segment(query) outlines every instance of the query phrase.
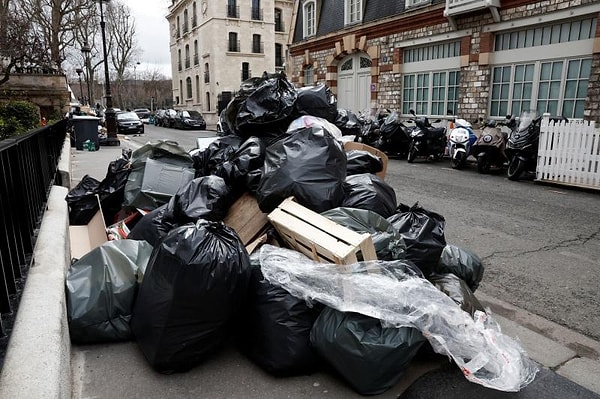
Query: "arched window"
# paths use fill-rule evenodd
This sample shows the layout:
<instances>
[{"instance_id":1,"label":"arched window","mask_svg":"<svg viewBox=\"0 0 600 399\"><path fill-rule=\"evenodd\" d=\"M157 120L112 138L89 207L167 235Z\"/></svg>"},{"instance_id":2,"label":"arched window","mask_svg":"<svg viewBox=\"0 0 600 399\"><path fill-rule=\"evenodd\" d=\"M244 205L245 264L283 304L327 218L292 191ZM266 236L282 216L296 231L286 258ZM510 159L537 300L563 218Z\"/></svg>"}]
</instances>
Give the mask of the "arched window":
<instances>
[{"instance_id":1,"label":"arched window","mask_svg":"<svg viewBox=\"0 0 600 399\"><path fill-rule=\"evenodd\" d=\"M316 33L316 10L314 1L307 1L303 6L303 36L306 37L314 36Z\"/></svg>"},{"instance_id":2,"label":"arched window","mask_svg":"<svg viewBox=\"0 0 600 399\"><path fill-rule=\"evenodd\" d=\"M283 46L279 43L275 43L275 66L278 67L283 67L284 60L283 55Z\"/></svg>"},{"instance_id":3,"label":"arched window","mask_svg":"<svg viewBox=\"0 0 600 399\"><path fill-rule=\"evenodd\" d=\"M178 49L178 70L181 71L182 69L182 62L181 49Z\"/></svg>"},{"instance_id":4,"label":"arched window","mask_svg":"<svg viewBox=\"0 0 600 399\"><path fill-rule=\"evenodd\" d=\"M181 17L177 16L176 21L176 37L179 38L181 37L180 24L180 18Z\"/></svg>"},{"instance_id":5,"label":"arched window","mask_svg":"<svg viewBox=\"0 0 600 399\"><path fill-rule=\"evenodd\" d=\"M195 77L196 95L196 102L199 103L200 103L200 80L199 75L196 75Z\"/></svg>"},{"instance_id":6,"label":"arched window","mask_svg":"<svg viewBox=\"0 0 600 399\"><path fill-rule=\"evenodd\" d=\"M181 95L177 97L177 104L181 103L180 102L179 100L180 96L183 98L183 84L182 80L179 80L179 94Z\"/></svg>"},{"instance_id":7,"label":"arched window","mask_svg":"<svg viewBox=\"0 0 600 399\"><path fill-rule=\"evenodd\" d=\"M210 74L209 65L210 64L206 63L204 65L204 81L205 83L209 83L210 81Z\"/></svg>"},{"instance_id":8,"label":"arched window","mask_svg":"<svg viewBox=\"0 0 600 399\"><path fill-rule=\"evenodd\" d=\"M199 65L198 45L198 41L196 39L194 42L194 65Z\"/></svg>"},{"instance_id":9,"label":"arched window","mask_svg":"<svg viewBox=\"0 0 600 399\"><path fill-rule=\"evenodd\" d=\"M197 26L197 7L196 2L193 2L192 9L192 28Z\"/></svg>"},{"instance_id":10,"label":"arched window","mask_svg":"<svg viewBox=\"0 0 600 399\"><path fill-rule=\"evenodd\" d=\"M210 93L208 92L206 92L206 98L205 109L206 111L210 111L211 110Z\"/></svg>"},{"instance_id":11,"label":"arched window","mask_svg":"<svg viewBox=\"0 0 600 399\"><path fill-rule=\"evenodd\" d=\"M189 68L190 66L190 55L189 46L187 43L185 46L185 68Z\"/></svg>"},{"instance_id":12,"label":"arched window","mask_svg":"<svg viewBox=\"0 0 600 399\"><path fill-rule=\"evenodd\" d=\"M281 9L279 8L275 8L274 13L275 32L284 32L283 13Z\"/></svg>"},{"instance_id":13,"label":"arched window","mask_svg":"<svg viewBox=\"0 0 600 399\"><path fill-rule=\"evenodd\" d=\"M187 77L186 80L186 99L191 99L193 98L192 81L191 77Z\"/></svg>"},{"instance_id":14,"label":"arched window","mask_svg":"<svg viewBox=\"0 0 600 399\"><path fill-rule=\"evenodd\" d=\"M188 32L188 26L189 28L188 21L188 11L189 10L185 9L183 14L184 18L183 27L183 32L184 34Z\"/></svg>"}]
</instances>

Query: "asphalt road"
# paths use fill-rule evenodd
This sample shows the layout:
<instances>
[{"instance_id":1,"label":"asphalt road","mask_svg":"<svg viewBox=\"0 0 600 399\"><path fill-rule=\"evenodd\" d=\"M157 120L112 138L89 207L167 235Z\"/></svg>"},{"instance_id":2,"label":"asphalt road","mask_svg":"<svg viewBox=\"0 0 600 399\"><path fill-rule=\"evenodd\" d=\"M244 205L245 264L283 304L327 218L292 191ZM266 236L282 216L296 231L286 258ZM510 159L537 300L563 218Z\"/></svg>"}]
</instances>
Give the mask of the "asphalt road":
<instances>
[{"instance_id":1,"label":"asphalt road","mask_svg":"<svg viewBox=\"0 0 600 399\"><path fill-rule=\"evenodd\" d=\"M600 340L600 192L588 192L565 187L545 185L533 182L532 178L516 182L509 181L504 174L479 175L474 165L459 171L452 169L448 161L432 162L418 160L412 165L403 160L389 160L386 181L394 187L399 203L410 205L417 203L446 217L446 242L470 249L481 257L486 268L480 291L575 330L596 340ZM214 136L215 131L186 131L146 126L146 135L128 138L140 144L150 140L163 139L175 140L186 149L195 148L196 138Z\"/></svg>"}]
</instances>

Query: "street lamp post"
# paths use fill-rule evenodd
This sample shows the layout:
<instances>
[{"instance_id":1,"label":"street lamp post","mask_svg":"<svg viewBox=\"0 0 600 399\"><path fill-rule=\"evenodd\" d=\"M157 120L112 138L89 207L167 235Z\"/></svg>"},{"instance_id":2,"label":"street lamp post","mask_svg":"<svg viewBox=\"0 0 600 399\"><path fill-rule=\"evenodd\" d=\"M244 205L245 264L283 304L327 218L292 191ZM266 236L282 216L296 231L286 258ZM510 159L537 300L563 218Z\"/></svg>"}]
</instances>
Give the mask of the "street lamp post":
<instances>
[{"instance_id":1,"label":"street lamp post","mask_svg":"<svg viewBox=\"0 0 600 399\"><path fill-rule=\"evenodd\" d=\"M103 3L107 3L111 0L98 0L100 7L100 14L101 20L100 22L102 38L104 63L105 81L105 96L106 102L105 121L107 132L107 145L112 146L119 146L120 142L117 136L116 116L113 107L108 64L108 59L104 18L103 13Z\"/></svg>"},{"instance_id":2,"label":"street lamp post","mask_svg":"<svg viewBox=\"0 0 600 399\"><path fill-rule=\"evenodd\" d=\"M81 78L81 73L84 71L80 68L76 68L76 72L78 75L79 84L80 92L80 96L81 102L80 100L81 105L85 105L85 101L84 100L82 83Z\"/></svg>"},{"instance_id":3,"label":"street lamp post","mask_svg":"<svg viewBox=\"0 0 600 399\"><path fill-rule=\"evenodd\" d=\"M84 56L85 60L86 73L85 75L86 79L87 91L88 101L88 105L92 106L93 97L91 91L91 87L90 82L92 74L91 75L90 57L91 49L85 41L81 51Z\"/></svg>"}]
</instances>

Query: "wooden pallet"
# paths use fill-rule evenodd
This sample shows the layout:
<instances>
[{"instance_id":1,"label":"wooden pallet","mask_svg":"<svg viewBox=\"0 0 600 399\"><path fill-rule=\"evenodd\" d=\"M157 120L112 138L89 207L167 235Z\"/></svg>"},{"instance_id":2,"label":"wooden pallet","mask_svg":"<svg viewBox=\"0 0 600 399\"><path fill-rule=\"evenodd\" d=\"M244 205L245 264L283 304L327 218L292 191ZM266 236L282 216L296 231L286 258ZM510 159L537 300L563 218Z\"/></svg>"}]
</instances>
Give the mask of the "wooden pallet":
<instances>
[{"instance_id":1,"label":"wooden pallet","mask_svg":"<svg viewBox=\"0 0 600 399\"><path fill-rule=\"evenodd\" d=\"M370 233L359 234L297 203L292 196L284 201L272 212L268 216L269 220L279 233L288 246L319 262L346 265L358 262L357 255L360 251L363 260L378 260Z\"/></svg>"},{"instance_id":2,"label":"wooden pallet","mask_svg":"<svg viewBox=\"0 0 600 399\"><path fill-rule=\"evenodd\" d=\"M250 194L246 192L231 206L223 222L228 226L234 229L239 236L243 244L250 254L258 243L253 242L257 240L265 233L269 225L269 221L266 214L262 212L259 208L256 198Z\"/></svg>"}]
</instances>

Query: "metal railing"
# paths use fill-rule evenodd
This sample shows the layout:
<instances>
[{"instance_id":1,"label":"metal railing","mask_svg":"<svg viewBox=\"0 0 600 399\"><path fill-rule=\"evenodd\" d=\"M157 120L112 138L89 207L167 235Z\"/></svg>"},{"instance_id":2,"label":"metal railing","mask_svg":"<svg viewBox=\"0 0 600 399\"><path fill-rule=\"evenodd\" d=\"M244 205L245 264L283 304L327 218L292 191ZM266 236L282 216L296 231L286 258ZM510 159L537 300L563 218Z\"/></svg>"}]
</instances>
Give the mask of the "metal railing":
<instances>
[{"instance_id":1,"label":"metal railing","mask_svg":"<svg viewBox=\"0 0 600 399\"><path fill-rule=\"evenodd\" d=\"M63 120L54 124L31 131L24 135L0 141L0 214L0 277L0 314L4 315L14 312L30 265L38 228L41 222L50 190L58 176L57 171L61 150L65 140L68 120ZM7 332L0 319L0 336L5 336Z\"/></svg>"}]
</instances>

